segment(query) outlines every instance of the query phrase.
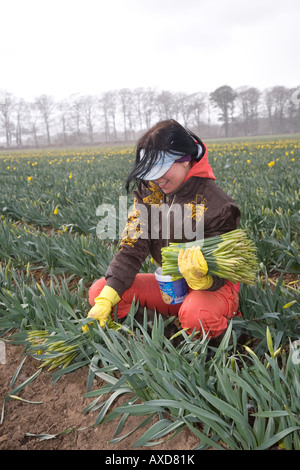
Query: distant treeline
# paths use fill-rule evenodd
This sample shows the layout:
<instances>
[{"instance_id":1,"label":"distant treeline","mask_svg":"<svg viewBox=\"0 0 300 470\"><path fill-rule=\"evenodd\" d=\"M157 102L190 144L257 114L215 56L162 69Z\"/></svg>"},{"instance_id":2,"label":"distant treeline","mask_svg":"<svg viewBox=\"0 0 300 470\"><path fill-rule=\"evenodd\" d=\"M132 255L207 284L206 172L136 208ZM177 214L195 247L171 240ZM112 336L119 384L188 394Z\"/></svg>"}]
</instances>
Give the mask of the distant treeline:
<instances>
[{"instance_id":1,"label":"distant treeline","mask_svg":"<svg viewBox=\"0 0 300 470\"><path fill-rule=\"evenodd\" d=\"M88 145L103 143L129 142L136 141L140 134L158 121L172 117L204 138L235 137L258 135L300 133L300 88L287 88L283 86L276 86L262 90L252 87L241 87L237 89L224 85L209 93L199 92L193 93L161 91L151 88L125 88L103 92L99 95L89 95L75 94L57 102L51 95L44 94L36 97L31 103L15 96L9 92L0 90L0 145L4 148L17 148L53 146Z\"/></svg>"}]
</instances>

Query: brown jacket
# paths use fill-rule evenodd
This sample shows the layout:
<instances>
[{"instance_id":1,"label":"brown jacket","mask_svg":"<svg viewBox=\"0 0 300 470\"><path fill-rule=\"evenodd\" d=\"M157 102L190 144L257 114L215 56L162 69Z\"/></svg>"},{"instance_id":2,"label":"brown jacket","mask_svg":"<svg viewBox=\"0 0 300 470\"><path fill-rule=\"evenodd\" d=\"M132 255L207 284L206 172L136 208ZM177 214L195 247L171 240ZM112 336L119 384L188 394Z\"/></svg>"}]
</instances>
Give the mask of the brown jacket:
<instances>
[{"instance_id":1,"label":"brown jacket","mask_svg":"<svg viewBox=\"0 0 300 470\"><path fill-rule=\"evenodd\" d=\"M150 182L149 186L140 185L139 189L135 192L134 207L128 218L119 249L108 267L106 274L107 285L115 289L120 296L129 288L147 256L150 254L158 265L162 263L161 248L172 242L181 242L191 241L191 238L187 239L183 230L180 238L176 238L178 226L178 213L174 216L173 208L177 205L177 207L186 207L186 212L181 212L190 218L191 229L195 232L196 222L199 215L195 212L196 204L202 204L204 219L204 238L215 236L228 232L237 228L240 220L240 211L235 203L214 181L215 177L209 172L209 177L195 176L199 161L188 178L174 194L166 195L161 192L158 186ZM151 220L151 208L159 210L162 206L165 210L159 218L155 217L155 228ZM217 290L225 284L225 280L214 276L214 282L209 290ZM166 226L170 226L170 231L166 234ZM205 159L200 165L205 165ZM207 174L203 170L200 174ZM155 229L153 238L153 227ZM207 153L205 157L207 163ZM146 213L146 218L142 216Z\"/></svg>"}]
</instances>

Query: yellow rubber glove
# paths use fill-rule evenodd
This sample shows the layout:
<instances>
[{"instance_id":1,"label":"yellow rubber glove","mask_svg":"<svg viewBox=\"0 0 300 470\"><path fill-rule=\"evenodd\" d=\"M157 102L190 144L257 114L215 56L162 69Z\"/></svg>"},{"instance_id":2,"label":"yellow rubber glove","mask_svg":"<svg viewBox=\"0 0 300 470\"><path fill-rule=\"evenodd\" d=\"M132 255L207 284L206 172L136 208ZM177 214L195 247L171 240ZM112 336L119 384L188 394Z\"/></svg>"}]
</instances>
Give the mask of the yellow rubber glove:
<instances>
[{"instance_id":1,"label":"yellow rubber glove","mask_svg":"<svg viewBox=\"0 0 300 470\"><path fill-rule=\"evenodd\" d=\"M179 270L182 275L185 279L190 288L194 290L206 290L210 288L213 282L213 278L211 275L207 275L208 270L208 266L206 261L199 246L188 248L185 250L180 250L178 257L178 262Z\"/></svg>"},{"instance_id":2,"label":"yellow rubber glove","mask_svg":"<svg viewBox=\"0 0 300 470\"><path fill-rule=\"evenodd\" d=\"M121 300L119 296L115 290L109 286L104 286L98 297L95 298L95 304L88 313L88 317L96 319L99 323L100 327L103 328L107 321L113 307ZM82 326L83 333L84 332L88 331L88 324Z\"/></svg>"}]
</instances>

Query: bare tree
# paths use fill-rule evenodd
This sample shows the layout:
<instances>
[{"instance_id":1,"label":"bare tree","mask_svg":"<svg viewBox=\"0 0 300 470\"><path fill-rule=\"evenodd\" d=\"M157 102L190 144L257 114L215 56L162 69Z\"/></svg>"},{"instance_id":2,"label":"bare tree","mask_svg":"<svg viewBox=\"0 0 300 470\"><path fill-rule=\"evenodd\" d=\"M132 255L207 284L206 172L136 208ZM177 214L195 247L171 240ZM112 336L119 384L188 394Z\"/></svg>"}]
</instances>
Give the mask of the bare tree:
<instances>
[{"instance_id":1,"label":"bare tree","mask_svg":"<svg viewBox=\"0 0 300 470\"><path fill-rule=\"evenodd\" d=\"M29 132L32 136L33 141L36 148L40 147L39 146L38 129L39 131L39 122L40 114L35 103L33 102L34 103L29 103L28 108L28 117L29 115L28 122Z\"/></svg>"},{"instance_id":2,"label":"bare tree","mask_svg":"<svg viewBox=\"0 0 300 470\"><path fill-rule=\"evenodd\" d=\"M132 133L133 127L133 106L132 93L130 89L126 88L122 88L119 92L118 96L119 98L123 122L124 137L126 142L128 139L128 132L127 123L130 130Z\"/></svg>"},{"instance_id":3,"label":"bare tree","mask_svg":"<svg viewBox=\"0 0 300 470\"><path fill-rule=\"evenodd\" d=\"M296 88L291 88L288 93L289 97L287 105L287 124L289 132L293 132L295 133L300 131L300 86Z\"/></svg>"},{"instance_id":4,"label":"bare tree","mask_svg":"<svg viewBox=\"0 0 300 470\"><path fill-rule=\"evenodd\" d=\"M175 94L174 101L174 116L176 120L180 120L179 116L182 116L183 124L185 127L189 127L194 110L195 106L194 95L181 92L182 93L179 93Z\"/></svg>"},{"instance_id":5,"label":"bare tree","mask_svg":"<svg viewBox=\"0 0 300 470\"><path fill-rule=\"evenodd\" d=\"M243 87L237 90L237 102L240 108L242 123L244 131L244 135L257 134L258 107L260 97L260 93L258 89L253 87Z\"/></svg>"},{"instance_id":6,"label":"bare tree","mask_svg":"<svg viewBox=\"0 0 300 470\"><path fill-rule=\"evenodd\" d=\"M134 92L132 91L128 96L127 116L128 126L129 124L130 138L131 140L135 140L135 118L136 116L134 104Z\"/></svg>"},{"instance_id":7,"label":"bare tree","mask_svg":"<svg viewBox=\"0 0 300 470\"><path fill-rule=\"evenodd\" d=\"M277 133L281 133L286 132L285 119L286 112L289 99L289 92L287 88L282 86L277 86L272 89L272 94L275 101L275 124L276 128L275 128Z\"/></svg>"},{"instance_id":8,"label":"bare tree","mask_svg":"<svg viewBox=\"0 0 300 470\"><path fill-rule=\"evenodd\" d=\"M20 99L16 101L15 110L15 135L16 145L20 148L22 148L23 144L23 135L25 132L25 134L29 132L28 129L29 114L28 103L26 103L24 99Z\"/></svg>"},{"instance_id":9,"label":"bare tree","mask_svg":"<svg viewBox=\"0 0 300 470\"><path fill-rule=\"evenodd\" d=\"M105 139L107 142L110 141L110 121L109 117L110 97L110 92L105 92L99 100L99 106L100 110L102 113L104 121Z\"/></svg>"},{"instance_id":10,"label":"bare tree","mask_svg":"<svg viewBox=\"0 0 300 470\"><path fill-rule=\"evenodd\" d=\"M51 119L54 109L54 100L51 96L44 94L36 98L35 103L39 111L44 122L47 136L47 141L48 145L51 145L51 141L50 130Z\"/></svg>"},{"instance_id":11,"label":"bare tree","mask_svg":"<svg viewBox=\"0 0 300 470\"><path fill-rule=\"evenodd\" d=\"M208 97L206 93L201 92L197 92L193 94L192 93L191 98L193 102L193 115L192 113L193 120L193 124L196 128L199 133L201 126L202 116L207 106Z\"/></svg>"},{"instance_id":12,"label":"bare tree","mask_svg":"<svg viewBox=\"0 0 300 470\"><path fill-rule=\"evenodd\" d=\"M70 104L68 100L65 99L60 101L56 104L56 109L58 110L59 114L59 121L61 128L61 132L63 145L67 145L67 133L69 126L69 122L71 114L71 109Z\"/></svg>"},{"instance_id":13,"label":"bare tree","mask_svg":"<svg viewBox=\"0 0 300 470\"><path fill-rule=\"evenodd\" d=\"M3 91L0 96L0 107L1 119L4 127L7 147L10 147L12 140L12 113L14 112L15 106L15 99L12 94L6 91Z\"/></svg>"},{"instance_id":14,"label":"bare tree","mask_svg":"<svg viewBox=\"0 0 300 470\"><path fill-rule=\"evenodd\" d=\"M89 95L87 96L83 96L81 99L81 109L89 138L89 142L92 144L94 141L94 134L95 118L95 114L96 110L97 100L94 96Z\"/></svg>"},{"instance_id":15,"label":"bare tree","mask_svg":"<svg viewBox=\"0 0 300 470\"><path fill-rule=\"evenodd\" d=\"M266 107L267 107L269 121L271 132L272 134L281 133L286 131L285 122L285 112L286 112L290 96L290 93L288 89L282 86L276 86L266 90L264 95Z\"/></svg>"},{"instance_id":16,"label":"bare tree","mask_svg":"<svg viewBox=\"0 0 300 470\"><path fill-rule=\"evenodd\" d=\"M142 104L141 102L142 111L144 119L144 123L146 128L150 128L153 123L153 121L155 113L156 106L155 105L157 101L157 94L155 90L151 88L146 88L148 89L144 89L142 97Z\"/></svg>"},{"instance_id":17,"label":"bare tree","mask_svg":"<svg viewBox=\"0 0 300 470\"><path fill-rule=\"evenodd\" d=\"M272 98L272 96L271 89L269 88L265 90L264 89L263 100L264 98L264 103L266 107L268 118L268 119L270 130L272 134L274 133L273 116L274 102Z\"/></svg>"},{"instance_id":18,"label":"bare tree","mask_svg":"<svg viewBox=\"0 0 300 470\"><path fill-rule=\"evenodd\" d=\"M113 135L113 140L116 141L117 141L118 136L117 135L117 127L116 123L117 117L117 91L110 91L109 110L112 123Z\"/></svg>"},{"instance_id":19,"label":"bare tree","mask_svg":"<svg viewBox=\"0 0 300 470\"><path fill-rule=\"evenodd\" d=\"M77 94L75 94L70 96L70 107L71 119L74 124L75 128L75 134L77 141L78 145L82 143L82 111L82 104L81 97Z\"/></svg>"},{"instance_id":20,"label":"bare tree","mask_svg":"<svg viewBox=\"0 0 300 470\"><path fill-rule=\"evenodd\" d=\"M103 119L104 119L104 127L105 131L106 141L117 141L117 123L116 125L117 117L117 91L110 90L102 94L101 98L99 100L99 104Z\"/></svg>"},{"instance_id":21,"label":"bare tree","mask_svg":"<svg viewBox=\"0 0 300 470\"><path fill-rule=\"evenodd\" d=\"M172 92L165 90L162 91L162 92L158 94L157 99L157 103L159 119L161 120L166 119L173 117L174 100L174 96Z\"/></svg>"},{"instance_id":22,"label":"bare tree","mask_svg":"<svg viewBox=\"0 0 300 470\"><path fill-rule=\"evenodd\" d=\"M143 105L144 89L140 87L133 90L133 105L136 116L136 122L138 122L140 132L142 130L143 126Z\"/></svg>"}]
</instances>

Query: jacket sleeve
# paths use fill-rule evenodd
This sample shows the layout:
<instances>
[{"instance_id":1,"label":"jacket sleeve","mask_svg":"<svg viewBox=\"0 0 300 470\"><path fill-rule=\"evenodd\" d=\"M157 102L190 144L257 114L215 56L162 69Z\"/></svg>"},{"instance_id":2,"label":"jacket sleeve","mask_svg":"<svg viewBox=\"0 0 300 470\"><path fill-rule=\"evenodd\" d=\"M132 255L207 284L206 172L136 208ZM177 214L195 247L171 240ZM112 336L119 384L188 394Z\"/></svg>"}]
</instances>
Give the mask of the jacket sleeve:
<instances>
[{"instance_id":1,"label":"jacket sleeve","mask_svg":"<svg viewBox=\"0 0 300 470\"><path fill-rule=\"evenodd\" d=\"M134 203L132 211L128 215L127 222L124 230L122 236L118 251L109 265L105 274L106 284L116 290L120 298L124 291L128 289L133 282L136 275L139 271L150 250L148 211L147 207L144 203L138 191L134 193Z\"/></svg>"}]
</instances>

